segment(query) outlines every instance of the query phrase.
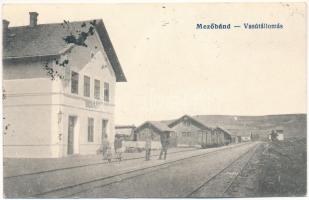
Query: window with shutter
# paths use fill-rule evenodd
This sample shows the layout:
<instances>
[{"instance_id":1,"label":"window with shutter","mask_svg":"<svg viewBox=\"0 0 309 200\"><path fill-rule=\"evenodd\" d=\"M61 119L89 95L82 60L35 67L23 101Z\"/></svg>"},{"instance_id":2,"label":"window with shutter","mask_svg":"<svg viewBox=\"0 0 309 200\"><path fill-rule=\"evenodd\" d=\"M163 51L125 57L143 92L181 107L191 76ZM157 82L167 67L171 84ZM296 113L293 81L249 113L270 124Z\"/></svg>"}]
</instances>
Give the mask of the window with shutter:
<instances>
[{"instance_id":1,"label":"window with shutter","mask_svg":"<svg viewBox=\"0 0 309 200\"><path fill-rule=\"evenodd\" d=\"M96 99L100 99L100 81L99 80L95 80L95 83L94 86L95 84L94 89L94 98Z\"/></svg>"},{"instance_id":2,"label":"window with shutter","mask_svg":"<svg viewBox=\"0 0 309 200\"><path fill-rule=\"evenodd\" d=\"M104 85L104 100L105 102L109 102L109 83L105 82Z\"/></svg>"},{"instance_id":3,"label":"window with shutter","mask_svg":"<svg viewBox=\"0 0 309 200\"><path fill-rule=\"evenodd\" d=\"M86 97L90 97L90 77L86 76L84 76L84 96Z\"/></svg>"},{"instance_id":4,"label":"window with shutter","mask_svg":"<svg viewBox=\"0 0 309 200\"><path fill-rule=\"evenodd\" d=\"M71 73L71 93L78 94L78 88L79 74L73 71Z\"/></svg>"}]
</instances>

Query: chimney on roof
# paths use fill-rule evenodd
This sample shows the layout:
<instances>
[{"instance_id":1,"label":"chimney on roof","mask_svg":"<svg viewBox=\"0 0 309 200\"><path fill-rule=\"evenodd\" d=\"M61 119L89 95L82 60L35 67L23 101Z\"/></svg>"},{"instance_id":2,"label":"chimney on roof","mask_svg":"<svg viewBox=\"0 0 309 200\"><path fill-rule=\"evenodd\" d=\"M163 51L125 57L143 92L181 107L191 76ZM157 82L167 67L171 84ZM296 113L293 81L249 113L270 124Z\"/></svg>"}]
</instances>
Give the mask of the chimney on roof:
<instances>
[{"instance_id":1,"label":"chimney on roof","mask_svg":"<svg viewBox=\"0 0 309 200\"><path fill-rule=\"evenodd\" d=\"M29 12L30 18L30 22L29 26L32 27L36 26L37 24L37 16L40 15L36 12Z\"/></svg>"},{"instance_id":2,"label":"chimney on roof","mask_svg":"<svg viewBox=\"0 0 309 200\"><path fill-rule=\"evenodd\" d=\"M9 23L11 23L7 20L3 20L2 31L3 29L3 44L5 44L7 40L7 36L9 31L8 26L9 28Z\"/></svg>"}]
</instances>

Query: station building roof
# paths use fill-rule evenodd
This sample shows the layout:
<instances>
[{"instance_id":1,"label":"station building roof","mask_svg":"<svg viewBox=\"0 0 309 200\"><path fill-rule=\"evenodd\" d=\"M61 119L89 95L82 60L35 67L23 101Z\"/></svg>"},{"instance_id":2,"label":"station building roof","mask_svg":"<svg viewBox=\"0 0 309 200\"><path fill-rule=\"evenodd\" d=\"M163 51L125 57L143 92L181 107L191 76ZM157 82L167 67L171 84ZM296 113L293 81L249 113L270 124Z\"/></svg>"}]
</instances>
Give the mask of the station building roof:
<instances>
[{"instance_id":1,"label":"station building roof","mask_svg":"<svg viewBox=\"0 0 309 200\"><path fill-rule=\"evenodd\" d=\"M94 20L67 22L67 26L69 26L70 30L62 23L40 24L33 26L25 26L9 27L7 28L4 40L3 57L4 61L9 60L25 58L33 58L38 57L42 58L47 57L56 57L67 52L73 44L68 44L63 38L71 34L73 29L77 32L72 34L78 34L79 29L83 27L89 27L91 23L98 34L100 40L115 73L117 82L126 82L126 78L121 66L106 29L102 19L94 19ZM4 20L8 23L8 21Z\"/></svg>"}]
</instances>

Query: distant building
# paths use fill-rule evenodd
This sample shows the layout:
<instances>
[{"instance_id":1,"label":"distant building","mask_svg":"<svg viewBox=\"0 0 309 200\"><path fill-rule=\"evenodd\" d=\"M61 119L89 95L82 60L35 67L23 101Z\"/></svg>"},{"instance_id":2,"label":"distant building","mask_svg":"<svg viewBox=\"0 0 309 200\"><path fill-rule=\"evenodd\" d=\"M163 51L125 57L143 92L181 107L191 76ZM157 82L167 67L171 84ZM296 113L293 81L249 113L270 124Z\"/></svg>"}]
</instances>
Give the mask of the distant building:
<instances>
[{"instance_id":1,"label":"distant building","mask_svg":"<svg viewBox=\"0 0 309 200\"><path fill-rule=\"evenodd\" d=\"M252 135L253 135L251 130L247 128L231 128L233 129L229 129L229 130L233 136L232 135L233 139L232 138L233 142L233 143L237 143L244 142L252 141Z\"/></svg>"},{"instance_id":2,"label":"distant building","mask_svg":"<svg viewBox=\"0 0 309 200\"><path fill-rule=\"evenodd\" d=\"M117 136L121 138L126 141L135 141L137 140L136 136L135 131L136 126L132 125L119 126L119 125L115 127L115 136Z\"/></svg>"},{"instance_id":3,"label":"distant building","mask_svg":"<svg viewBox=\"0 0 309 200\"><path fill-rule=\"evenodd\" d=\"M137 141L145 141L149 138L151 138L152 141L155 141L160 142L160 135L162 134L166 134L168 137L169 139L172 135L172 134L174 131L165 124L157 121L148 121L144 123L136 128L135 130Z\"/></svg>"},{"instance_id":4,"label":"distant building","mask_svg":"<svg viewBox=\"0 0 309 200\"><path fill-rule=\"evenodd\" d=\"M4 157L62 157L77 154L95 154L100 146L105 134L111 143L113 143L115 132L114 126L115 92L116 82L127 82L106 29L102 20L97 20L74 22L69 22L69 26L75 30L89 31L92 23L93 35L89 35L86 42L88 47L66 43L63 38L70 35L70 31L63 23L43 24L37 24L38 13L30 12L30 26L9 27L9 22L3 19L3 82L6 98L3 103L4 123L9 123L10 127L4 136L3 142ZM48 73L52 73L48 68L62 75L63 79L52 80ZM63 61L67 62L66 68L58 64Z\"/></svg>"},{"instance_id":5,"label":"distant building","mask_svg":"<svg viewBox=\"0 0 309 200\"><path fill-rule=\"evenodd\" d=\"M232 137L230 132L222 127L216 127L215 131L216 129L219 133L219 137L220 135L218 143L221 144L227 145L228 144L232 142Z\"/></svg>"},{"instance_id":6,"label":"distant building","mask_svg":"<svg viewBox=\"0 0 309 200\"><path fill-rule=\"evenodd\" d=\"M225 145L231 143L232 138L231 137L230 132L219 126L211 128L204 123L188 115L185 115L175 120L164 121L148 122L144 123L141 127L145 126L146 123L151 124L155 127L161 127L162 130L166 129L170 131L170 136L169 140L170 142L170 146L176 146L181 147L179 146L196 147L208 147L212 146ZM142 134L139 127L137 133L137 138L138 140L142 139Z\"/></svg>"}]
</instances>

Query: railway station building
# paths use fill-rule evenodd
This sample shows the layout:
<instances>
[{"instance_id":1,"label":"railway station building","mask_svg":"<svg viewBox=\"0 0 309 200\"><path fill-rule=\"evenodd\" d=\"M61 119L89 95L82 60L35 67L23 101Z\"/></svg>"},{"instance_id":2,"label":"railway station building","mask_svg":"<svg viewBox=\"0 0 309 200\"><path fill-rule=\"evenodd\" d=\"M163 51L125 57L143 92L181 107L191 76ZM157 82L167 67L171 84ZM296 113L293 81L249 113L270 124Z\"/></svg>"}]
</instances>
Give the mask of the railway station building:
<instances>
[{"instance_id":1,"label":"railway station building","mask_svg":"<svg viewBox=\"0 0 309 200\"><path fill-rule=\"evenodd\" d=\"M3 110L5 130L4 139L4 157L18 157L41 158L62 157L79 154L95 154L105 138L113 143L115 132L114 118L115 100L115 86L117 82L127 82L104 24L102 20L96 20L47 24L37 24L38 13L30 12L30 24L26 26L9 27L9 21L3 20L3 81L4 93ZM87 38L78 38L85 40L83 44L71 43L63 39L68 37L79 36L81 32L88 33Z\"/></svg>"}]
</instances>

